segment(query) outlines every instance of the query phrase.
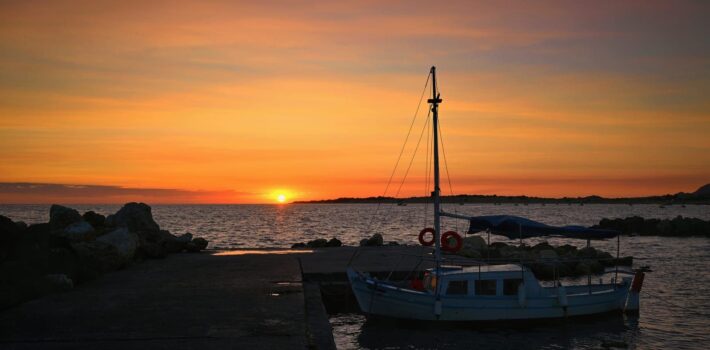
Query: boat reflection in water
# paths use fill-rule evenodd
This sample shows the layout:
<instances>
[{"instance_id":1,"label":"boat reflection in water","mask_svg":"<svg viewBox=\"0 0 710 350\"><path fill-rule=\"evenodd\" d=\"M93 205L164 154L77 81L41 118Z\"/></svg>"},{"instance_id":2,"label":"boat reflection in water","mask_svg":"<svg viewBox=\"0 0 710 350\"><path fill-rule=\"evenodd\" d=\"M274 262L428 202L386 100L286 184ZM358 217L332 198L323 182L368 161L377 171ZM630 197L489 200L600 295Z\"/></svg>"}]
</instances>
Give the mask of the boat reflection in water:
<instances>
[{"instance_id":1,"label":"boat reflection in water","mask_svg":"<svg viewBox=\"0 0 710 350\"><path fill-rule=\"evenodd\" d=\"M339 324L340 330L348 329L347 323L352 321L352 328L347 332L352 334L352 338L338 334L338 348L393 349L488 349L492 348L503 349L540 349L581 348L585 349L614 348L633 348L639 328L638 316L611 313L602 315L572 318L565 320L554 320L530 322L506 322L504 328L497 322L489 324L423 322L414 322L381 318L368 318L355 314L344 314L330 320Z\"/></svg>"}]
</instances>

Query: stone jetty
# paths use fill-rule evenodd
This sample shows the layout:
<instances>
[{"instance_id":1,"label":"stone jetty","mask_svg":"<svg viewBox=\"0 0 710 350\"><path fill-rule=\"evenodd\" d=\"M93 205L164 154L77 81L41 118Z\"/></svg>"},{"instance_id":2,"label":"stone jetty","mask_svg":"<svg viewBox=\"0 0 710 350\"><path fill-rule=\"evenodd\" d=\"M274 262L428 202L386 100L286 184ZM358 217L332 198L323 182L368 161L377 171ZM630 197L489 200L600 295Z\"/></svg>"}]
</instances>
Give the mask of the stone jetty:
<instances>
[{"instance_id":1,"label":"stone jetty","mask_svg":"<svg viewBox=\"0 0 710 350\"><path fill-rule=\"evenodd\" d=\"M594 228L611 229L627 234L679 237L698 236L710 237L710 221L701 219L678 216L672 219L659 219L653 218L647 219L637 216L632 217L611 219L605 218L600 221Z\"/></svg>"},{"instance_id":2,"label":"stone jetty","mask_svg":"<svg viewBox=\"0 0 710 350\"><path fill-rule=\"evenodd\" d=\"M0 216L0 310L46 294L68 290L79 284L92 280L108 272L123 269L134 262L149 259L163 258L172 253L186 252L197 252L206 248L208 243L204 238L193 238L189 232L178 237L161 228L153 219L150 206L143 203L127 203L117 212L107 217L92 211L80 214L77 210L59 205L51 205L49 222L29 225L22 222L14 222L5 216Z\"/></svg>"}]
</instances>

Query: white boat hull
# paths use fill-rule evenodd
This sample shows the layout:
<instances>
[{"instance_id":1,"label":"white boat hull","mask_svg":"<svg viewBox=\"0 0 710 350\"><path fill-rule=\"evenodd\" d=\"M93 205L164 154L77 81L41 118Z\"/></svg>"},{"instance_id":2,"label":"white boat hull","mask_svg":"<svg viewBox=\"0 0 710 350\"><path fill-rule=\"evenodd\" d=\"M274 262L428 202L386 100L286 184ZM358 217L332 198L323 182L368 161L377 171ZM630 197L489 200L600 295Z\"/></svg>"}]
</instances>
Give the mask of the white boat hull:
<instances>
[{"instance_id":1,"label":"white boat hull","mask_svg":"<svg viewBox=\"0 0 710 350\"><path fill-rule=\"evenodd\" d=\"M404 319L427 320L458 321L530 320L601 314L624 309L629 289L628 281L618 285L595 285L590 293L588 287L576 288L569 287L565 298L560 298L557 292L541 296L527 296L522 307L518 296L455 296L439 295L440 305L437 305L435 294L402 288L374 280L349 268L348 275L354 293L362 311L367 314ZM558 289L548 288L553 292Z\"/></svg>"}]
</instances>

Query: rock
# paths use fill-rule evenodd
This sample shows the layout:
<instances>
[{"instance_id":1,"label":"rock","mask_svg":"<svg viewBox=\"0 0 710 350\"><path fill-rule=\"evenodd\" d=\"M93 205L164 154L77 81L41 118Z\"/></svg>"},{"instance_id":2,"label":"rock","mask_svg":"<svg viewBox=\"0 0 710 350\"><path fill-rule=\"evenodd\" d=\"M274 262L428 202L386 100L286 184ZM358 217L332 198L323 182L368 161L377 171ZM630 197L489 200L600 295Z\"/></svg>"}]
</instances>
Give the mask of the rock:
<instances>
[{"instance_id":1,"label":"rock","mask_svg":"<svg viewBox=\"0 0 710 350\"><path fill-rule=\"evenodd\" d=\"M188 242L185 246L185 250L188 252L192 253L199 252L197 245L192 242Z\"/></svg>"},{"instance_id":2,"label":"rock","mask_svg":"<svg viewBox=\"0 0 710 350\"><path fill-rule=\"evenodd\" d=\"M361 246L382 246L384 242L382 234L376 233L368 239L363 239L360 243Z\"/></svg>"},{"instance_id":3,"label":"rock","mask_svg":"<svg viewBox=\"0 0 710 350\"><path fill-rule=\"evenodd\" d=\"M116 247L108 243L97 241L71 243L71 247L78 257L80 265L79 278L79 282L94 279L106 272L117 270L125 266L125 261L118 251Z\"/></svg>"},{"instance_id":4,"label":"rock","mask_svg":"<svg viewBox=\"0 0 710 350\"><path fill-rule=\"evenodd\" d=\"M44 276L45 280L50 284L50 288L55 291L66 291L72 289L74 286L73 282L71 278L64 274L49 274Z\"/></svg>"},{"instance_id":5,"label":"rock","mask_svg":"<svg viewBox=\"0 0 710 350\"><path fill-rule=\"evenodd\" d=\"M208 241L206 239L198 237L199 238L194 238L192 241L192 243L196 245L199 250L202 250L206 249L208 245Z\"/></svg>"},{"instance_id":6,"label":"rock","mask_svg":"<svg viewBox=\"0 0 710 350\"><path fill-rule=\"evenodd\" d=\"M142 232L157 232L160 230L159 225L153 220L151 208L148 204L131 202L124 205L117 213L110 217L110 221L107 217L107 224L119 227L127 227L130 231L139 233Z\"/></svg>"},{"instance_id":7,"label":"rock","mask_svg":"<svg viewBox=\"0 0 710 350\"><path fill-rule=\"evenodd\" d=\"M27 230L28 226L25 222L21 221L17 221L19 222L15 222L15 226L21 231Z\"/></svg>"},{"instance_id":8,"label":"rock","mask_svg":"<svg viewBox=\"0 0 710 350\"><path fill-rule=\"evenodd\" d=\"M183 235L182 239L172 234L166 230L160 230L157 235L155 242L163 246L168 254L173 253L177 253L181 252L185 249L185 245L190 242L192 236L191 234ZM187 235L189 235L190 240L186 239L189 237Z\"/></svg>"},{"instance_id":9,"label":"rock","mask_svg":"<svg viewBox=\"0 0 710 350\"><path fill-rule=\"evenodd\" d=\"M8 256L13 248L17 239L19 238L21 230L12 220L4 216L0 215L0 262L4 261Z\"/></svg>"},{"instance_id":10,"label":"rock","mask_svg":"<svg viewBox=\"0 0 710 350\"><path fill-rule=\"evenodd\" d=\"M305 243L301 242L297 243L296 243L291 246L292 249L305 248L307 247Z\"/></svg>"},{"instance_id":11,"label":"rock","mask_svg":"<svg viewBox=\"0 0 710 350\"><path fill-rule=\"evenodd\" d=\"M105 224L105 216L98 214L93 211L89 211L85 213L84 213L82 217L87 222L96 230L98 230L104 226Z\"/></svg>"},{"instance_id":12,"label":"rock","mask_svg":"<svg viewBox=\"0 0 710 350\"><path fill-rule=\"evenodd\" d=\"M554 246L553 248L548 242L542 242L532 246L531 250L534 251L553 250L554 250Z\"/></svg>"},{"instance_id":13,"label":"rock","mask_svg":"<svg viewBox=\"0 0 710 350\"><path fill-rule=\"evenodd\" d=\"M51 274L64 274L74 281L79 280L80 272L80 262L78 257L71 247L68 248L64 247L52 247L49 251L49 267L47 272Z\"/></svg>"},{"instance_id":14,"label":"rock","mask_svg":"<svg viewBox=\"0 0 710 350\"><path fill-rule=\"evenodd\" d=\"M342 242L336 238L334 237L326 243L326 247L338 247L342 246Z\"/></svg>"},{"instance_id":15,"label":"rock","mask_svg":"<svg viewBox=\"0 0 710 350\"><path fill-rule=\"evenodd\" d=\"M578 249L577 257L584 258L596 258L597 256L597 250L593 247L586 247L579 250Z\"/></svg>"},{"instance_id":16,"label":"rock","mask_svg":"<svg viewBox=\"0 0 710 350\"><path fill-rule=\"evenodd\" d=\"M507 247L509 246L505 243L501 242L495 242L490 245L490 248L497 250L501 249L502 248Z\"/></svg>"},{"instance_id":17,"label":"rock","mask_svg":"<svg viewBox=\"0 0 710 350\"><path fill-rule=\"evenodd\" d=\"M365 238L361 240L360 239L359 246L366 246L368 241L368 240L369 239Z\"/></svg>"},{"instance_id":18,"label":"rock","mask_svg":"<svg viewBox=\"0 0 710 350\"><path fill-rule=\"evenodd\" d=\"M126 227L122 227L116 229L97 238L96 240L110 245L115 247L119 255L127 262L134 258L139 242L138 236L134 233L130 232Z\"/></svg>"},{"instance_id":19,"label":"rock","mask_svg":"<svg viewBox=\"0 0 710 350\"><path fill-rule=\"evenodd\" d=\"M488 248L485 240L479 236L474 235L472 236L468 236L463 239L463 246L462 250L473 251L482 251Z\"/></svg>"},{"instance_id":20,"label":"rock","mask_svg":"<svg viewBox=\"0 0 710 350\"><path fill-rule=\"evenodd\" d=\"M558 256L567 256L576 255L577 249L579 249L575 246L568 244L566 244L561 246L554 248Z\"/></svg>"},{"instance_id":21,"label":"rock","mask_svg":"<svg viewBox=\"0 0 710 350\"><path fill-rule=\"evenodd\" d=\"M540 259L547 260L557 260L558 256L554 249L547 249L545 250L541 250L539 253Z\"/></svg>"},{"instance_id":22,"label":"rock","mask_svg":"<svg viewBox=\"0 0 710 350\"><path fill-rule=\"evenodd\" d=\"M66 207L59 205L53 204L50 208L50 221L49 223L53 231L54 230L61 230L70 225L71 224L81 221L82 219L81 215L74 209Z\"/></svg>"},{"instance_id":23,"label":"rock","mask_svg":"<svg viewBox=\"0 0 710 350\"><path fill-rule=\"evenodd\" d=\"M306 244L307 247L312 248L319 248L326 247L328 243L329 242L325 239L319 238L321 239L317 239L309 241Z\"/></svg>"},{"instance_id":24,"label":"rock","mask_svg":"<svg viewBox=\"0 0 710 350\"><path fill-rule=\"evenodd\" d=\"M480 252L482 251L465 248L461 249L457 254L468 258L478 259L482 258L482 253Z\"/></svg>"},{"instance_id":25,"label":"rock","mask_svg":"<svg viewBox=\"0 0 710 350\"><path fill-rule=\"evenodd\" d=\"M177 237L177 241L181 243L185 244L193 240L193 235L189 232Z\"/></svg>"},{"instance_id":26,"label":"rock","mask_svg":"<svg viewBox=\"0 0 710 350\"><path fill-rule=\"evenodd\" d=\"M603 272L604 270L603 266L597 261L593 260L583 261L578 263L575 269L575 273L578 275L594 274Z\"/></svg>"},{"instance_id":27,"label":"rock","mask_svg":"<svg viewBox=\"0 0 710 350\"><path fill-rule=\"evenodd\" d=\"M72 241L83 241L92 240L95 236L95 230L90 224L85 221L81 220L81 221L76 222L69 225L62 230L56 230L52 232L53 235L66 238Z\"/></svg>"},{"instance_id":28,"label":"rock","mask_svg":"<svg viewBox=\"0 0 710 350\"><path fill-rule=\"evenodd\" d=\"M47 270L49 262L50 232L50 224L35 224L31 226L16 239L14 247L8 253L7 259L18 260L29 269L33 275L43 275Z\"/></svg>"},{"instance_id":29,"label":"rock","mask_svg":"<svg viewBox=\"0 0 710 350\"><path fill-rule=\"evenodd\" d=\"M165 258L168 253L166 248L160 244L153 242L144 242L140 244L136 254L136 256L143 258L160 259ZM188 245L192 245L191 241ZM186 249L188 249L186 244Z\"/></svg>"}]
</instances>

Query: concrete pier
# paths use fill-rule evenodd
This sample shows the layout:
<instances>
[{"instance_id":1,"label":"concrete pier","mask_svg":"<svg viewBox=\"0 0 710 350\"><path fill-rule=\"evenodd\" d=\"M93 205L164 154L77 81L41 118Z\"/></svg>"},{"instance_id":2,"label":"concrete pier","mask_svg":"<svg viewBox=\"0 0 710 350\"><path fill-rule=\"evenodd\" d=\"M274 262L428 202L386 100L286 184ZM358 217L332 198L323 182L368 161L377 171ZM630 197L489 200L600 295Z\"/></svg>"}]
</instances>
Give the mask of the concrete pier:
<instances>
[{"instance_id":1,"label":"concrete pier","mask_svg":"<svg viewBox=\"0 0 710 350\"><path fill-rule=\"evenodd\" d=\"M337 305L355 301L348 298L349 288L345 272L350 260L357 269L387 278L391 271L404 276L416 269L431 267L432 261L421 261L421 255L428 247L356 247L325 248L316 251L304 250L242 250L192 254L186 253L170 255L166 259L145 261L78 286L68 292L46 296L0 312L0 348L21 349L54 349L61 348L84 349L193 349L243 348L254 349L334 349L335 345L323 300L332 300Z\"/></svg>"},{"instance_id":2,"label":"concrete pier","mask_svg":"<svg viewBox=\"0 0 710 350\"><path fill-rule=\"evenodd\" d=\"M48 296L31 301L0 313L0 349L54 349L61 348L84 349L219 349L230 348L253 349L305 349L314 341L307 336L304 298L298 257L308 253L281 254L215 255L202 253L172 255L163 260L145 261L79 286L68 292Z\"/></svg>"}]
</instances>

